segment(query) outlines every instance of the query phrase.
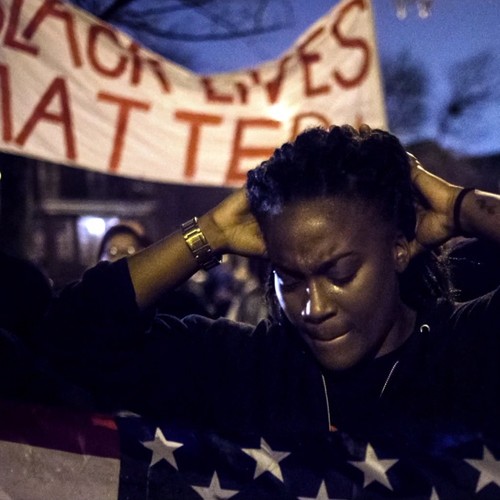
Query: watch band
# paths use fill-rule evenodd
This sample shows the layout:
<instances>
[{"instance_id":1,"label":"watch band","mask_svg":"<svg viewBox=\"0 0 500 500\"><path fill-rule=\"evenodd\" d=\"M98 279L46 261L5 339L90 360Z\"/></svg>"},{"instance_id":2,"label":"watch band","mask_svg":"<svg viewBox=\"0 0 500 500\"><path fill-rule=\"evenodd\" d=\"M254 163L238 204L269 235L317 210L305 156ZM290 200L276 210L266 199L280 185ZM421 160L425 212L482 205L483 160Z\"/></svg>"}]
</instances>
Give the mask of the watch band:
<instances>
[{"instance_id":1,"label":"watch band","mask_svg":"<svg viewBox=\"0 0 500 500\"><path fill-rule=\"evenodd\" d=\"M205 270L209 270L220 264L221 261L208 242L204 234L199 226L197 217L194 217L181 225L183 237L187 245L197 262L199 267Z\"/></svg>"}]
</instances>

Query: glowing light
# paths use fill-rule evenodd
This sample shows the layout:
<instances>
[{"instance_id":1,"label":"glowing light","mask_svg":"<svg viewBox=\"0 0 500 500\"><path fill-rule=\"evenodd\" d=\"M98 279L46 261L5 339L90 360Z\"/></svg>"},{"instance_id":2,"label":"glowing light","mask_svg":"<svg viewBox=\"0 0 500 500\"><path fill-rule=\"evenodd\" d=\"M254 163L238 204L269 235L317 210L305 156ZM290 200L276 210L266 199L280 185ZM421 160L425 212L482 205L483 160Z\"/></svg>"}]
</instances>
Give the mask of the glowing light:
<instances>
[{"instance_id":1,"label":"glowing light","mask_svg":"<svg viewBox=\"0 0 500 500\"><path fill-rule=\"evenodd\" d=\"M399 19L403 20L407 18L410 5L416 4L417 9L419 17L423 19L427 18L431 13L432 8L433 4L433 0L395 0L396 14Z\"/></svg>"},{"instance_id":2,"label":"glowing light","mask_svg":"<svg viewBox=\"0 0 500 500\"><path fill-rule=\"evenodd\" d=\"M278 104L274 104L268 108L268 112L271 117L272 118L278 121L285 121L290 118L292 114L292 110L287 105L280 103L276 103Z\"/></svg>"},{"instance_id":3,"label":"glowing light","mask_svg":"<svg viewBox=\"0 0 500 500\"><path fill-rule=\"evenodd\" d=\"M106 230L106 223L105 219L98 217L89 216L81 217L80 222L87 232L89 234L96 236L102 236Z\"/></svg>"}]
</instances>

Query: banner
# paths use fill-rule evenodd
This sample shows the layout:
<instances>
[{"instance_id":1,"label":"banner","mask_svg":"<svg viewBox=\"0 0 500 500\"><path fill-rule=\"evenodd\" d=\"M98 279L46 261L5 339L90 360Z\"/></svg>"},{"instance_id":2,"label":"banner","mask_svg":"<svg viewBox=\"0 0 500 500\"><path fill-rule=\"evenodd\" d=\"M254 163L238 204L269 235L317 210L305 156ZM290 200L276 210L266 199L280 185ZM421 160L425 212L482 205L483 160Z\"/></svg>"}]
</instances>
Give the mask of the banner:
<instances>
[{"instance_id":1,"label":"banner","mask_svg":"<svg viewBox=\"0 0 500 500\"><path fill-rule=\"evenodd\" d=\"M1 95L0 150L107 173L155 181L212 185L238 185L245 181L246 171L271 155L273 150L308 126L350 123L354 125L366 122L373 127L386 128L385 113L370 0L344 0L307 30L281 58L248 70L212 75L197 75L142 47L130 37L69 4L56 0L0 0L0 89Z\"/></svg>"}]
</instances>

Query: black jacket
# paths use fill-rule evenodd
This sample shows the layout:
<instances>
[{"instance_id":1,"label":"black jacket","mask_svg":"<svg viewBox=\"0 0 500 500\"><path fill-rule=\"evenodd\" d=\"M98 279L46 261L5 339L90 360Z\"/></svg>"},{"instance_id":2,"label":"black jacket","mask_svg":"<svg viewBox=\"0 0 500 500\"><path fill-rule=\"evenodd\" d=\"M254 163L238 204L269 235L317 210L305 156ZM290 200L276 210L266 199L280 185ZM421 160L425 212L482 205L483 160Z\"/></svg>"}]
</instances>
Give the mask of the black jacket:
<instances>
[{"instance_id":1,"label":"black jacket","mask_svg":"<svg viewBox=\"0 0 500 500\"><path fill-rule=\"evenodd\" d=\"M500 412L500 289L477 300L459 305L441 304L419 313L414 333L397 352L365 363L343 374L324 374L292 326L261 322L256 328L222 319L212 320L193 315L183 319L139 313L125 260L113 264L103 263L86 273L80 282L65 289L50 311L40 338L42 348L55 365L74 382L90 391L99 410L128 409L144 415L232 433L289 433L327 432L332 424L342 431L372 439L387 434L402 444L412 442L437 447L449 436L489 433L498 433Z\"/></svg>"}]
</instances>

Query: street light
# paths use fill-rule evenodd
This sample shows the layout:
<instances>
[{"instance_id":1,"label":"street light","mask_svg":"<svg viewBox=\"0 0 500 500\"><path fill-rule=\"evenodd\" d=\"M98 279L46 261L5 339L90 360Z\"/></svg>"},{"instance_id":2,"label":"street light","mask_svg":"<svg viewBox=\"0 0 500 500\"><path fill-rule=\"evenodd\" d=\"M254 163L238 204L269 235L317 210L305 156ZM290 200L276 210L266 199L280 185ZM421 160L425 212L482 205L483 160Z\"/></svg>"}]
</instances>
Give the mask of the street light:
<instances>
[{"instance_id":1,"label":"street light","mask_svg":"<svg viewBox=\"0 0 500 500\"><path fill-rule=\"evenodd\" d=\"M423 18L427 18L431 13L432 6L433 4L433 0L395 0L396 13L397 17L402 20L406 18L408 14L408 9L410 5L415 4L417 8L419 17Z\"/></svg>"}]
</instances>

